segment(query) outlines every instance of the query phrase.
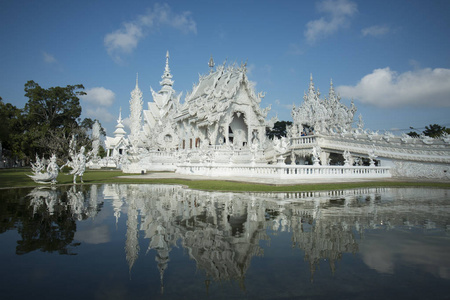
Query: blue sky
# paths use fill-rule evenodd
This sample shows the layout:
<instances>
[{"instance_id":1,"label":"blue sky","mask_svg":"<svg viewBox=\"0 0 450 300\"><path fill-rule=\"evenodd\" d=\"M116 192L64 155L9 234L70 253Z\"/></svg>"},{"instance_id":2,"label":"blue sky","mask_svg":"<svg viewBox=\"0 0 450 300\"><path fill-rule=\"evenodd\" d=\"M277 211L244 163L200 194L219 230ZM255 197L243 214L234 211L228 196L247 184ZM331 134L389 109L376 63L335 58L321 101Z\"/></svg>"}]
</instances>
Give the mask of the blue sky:
<instances>
[{"instance_id":1,"label":"blue sky","mask_svg":"<svg viewBox=\"0 0 450 300\"><path fill-rule=\"evenodd\" d=\"M125 119L129 114L130 91L135 87L136 73L139 73L139 85L144 95L144 108L151 99L150 86L159 91L159 82L164 69L166 50L170 51L170 67L175 81L174 88L185 95L198 80L198 74L208 73L208 60L212 54L216 64L247 62L249 80L256 82L256 91L266 91L262 106L272 105L270 116L278 115L279 120L291 120L291 104L300 105L312 72L315 85L325 97L328 93L330 78L346 105L353 98L367 128L380 131L423 127L434 122L450 128L450 1L377 0L373 1L330 0L324 1L170 1L164 2L142 1L68 1L19 1L2 0L0 4L0 75L0 98L21 108L25 105L24 84L32 79L43 87L83 84L88 95L81 100L84 117L98 118L109 134L113 133L120 106Z\"/></svg>"}]
</instances>

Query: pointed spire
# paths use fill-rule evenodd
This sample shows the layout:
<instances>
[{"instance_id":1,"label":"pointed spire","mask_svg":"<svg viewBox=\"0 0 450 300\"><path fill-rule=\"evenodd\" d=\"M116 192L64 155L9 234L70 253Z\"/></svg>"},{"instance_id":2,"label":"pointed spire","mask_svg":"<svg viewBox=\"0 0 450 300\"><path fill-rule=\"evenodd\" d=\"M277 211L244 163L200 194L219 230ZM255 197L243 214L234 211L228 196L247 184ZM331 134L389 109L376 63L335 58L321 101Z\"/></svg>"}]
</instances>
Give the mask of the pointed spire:
<instances>
[{"instance_id":1,"label":"pointed spire","mask_svg":"<svg viewBox=\"0 0 450 300\"><path fill-rule=\"evenodd\" d=\"M165 71L166 73L170 73L169 62L169 57L170 59L169 52L168 50L166 53L166 60Z\"/></svg>"},{"instance_id":2,"label":"pointed spire","mask_svg":"<svg viewBox=\"0 0 450 300\"><path fill-rule=\"evenodd\" d=\"M162 78L162 82L161 80L160 84L162 87L161 91L162 90L164 90L167 92L172 86L174 82L171 80L173 76L172 76L170 72L169 61L169 51L167 51L166 54L166 62L165 66L164 73L161 78Z\"/></svg>"},{"instance_id":3,"label":"pointed spire","mask_svg":"<svg viewBox=\"0 0 450 300\"><path fill-rule=\"evenodd\" d=\"M119 117L117 121L116 130L114 132L115 137L120 137L125 135L126 133L123 128L124 128L124 125L122 123L121 110L121 106L119 112Z\"/></svg>"},{"instance_id":4,"label":"pointed spire","mask_svg":"<svg viewBox=\"0 0 450 300\"><path fill-rule=\"evenodd\" d=\"M122 110L120 106L119 113L119 119L117 120L118 124L120 123L121 125L122 121L121 114L121 110Z\"/></svg>"},{"instance_id":5,"label":"pointed spire","mask_svg":"<svg viewBox=\"0 0 450 300\"><path fill-rule=\"evenodd\" d=\"M314 86L312 73L310 73L310 82L308 91L308 95L309 93L311 97L312 96L315 94L315 90Z\"/></svg>"},{"instance_id":6,"label":"pointed spire","mask_svg":"<svg viewBox=\"0 0 450 300\"><path fill-rule=\"evenodd\" d=\"M138 88L138 72L136 75L136 88Z\"/></svg>"},{"instance_id":7,"label":"pointed spire","mask_svg":"<svg viewBox=\"0 0 450 300\"><path fill-rule=\"evenodd\" d=\"M208 65L210 68L210 73L214 72L213 71L213 69L215 65L212 54L211 55Z\"/></svg>"}]
</instances>

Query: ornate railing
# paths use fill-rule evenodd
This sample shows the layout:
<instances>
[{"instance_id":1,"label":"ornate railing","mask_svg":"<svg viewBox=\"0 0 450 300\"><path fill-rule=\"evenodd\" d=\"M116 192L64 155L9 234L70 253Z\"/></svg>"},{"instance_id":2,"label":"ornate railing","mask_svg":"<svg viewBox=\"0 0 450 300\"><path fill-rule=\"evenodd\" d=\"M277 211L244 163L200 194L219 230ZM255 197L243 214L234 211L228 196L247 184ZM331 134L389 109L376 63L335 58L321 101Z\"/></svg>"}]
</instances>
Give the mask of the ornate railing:
<instances>
[{"instance_id":1,"label":"ornate railing","mask_svg":"<svg viewBox=\"0 0 450 300\"><path fill-rule=\"evenodd\" d=\"M317 143L316 136L312 135L313 136L303 136L291 139L291 146L306 145L313 145Z\"/></svg>"},{"instance_id":2,"label":"ornate railing","mask_svg":"<svg viewBox=\"0 0 450 300\"><path fill-rule=\"evenodd\" d=\"M182 174L188 174L214 176L236 176L257 177L266 178L264 177L293 179L319 178L387 178L392 176L389 167L341 166L333 166L293 165L258 165L218 164L212 164L208 165L202 164L178 164L176 172Z\"/></svg>"}]
</instances>

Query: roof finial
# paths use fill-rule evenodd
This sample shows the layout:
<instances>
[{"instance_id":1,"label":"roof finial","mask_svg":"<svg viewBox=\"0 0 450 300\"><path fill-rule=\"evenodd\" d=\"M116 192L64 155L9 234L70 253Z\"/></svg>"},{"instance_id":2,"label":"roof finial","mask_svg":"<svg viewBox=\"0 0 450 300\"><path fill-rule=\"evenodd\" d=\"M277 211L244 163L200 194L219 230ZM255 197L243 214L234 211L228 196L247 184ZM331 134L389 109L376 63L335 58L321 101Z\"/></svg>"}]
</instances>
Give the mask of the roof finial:
<instances>
[{"instance_id":1,"label":"roof finial","mask_svg":"<svg viewBox=\"0 0 450 300\"><path fill-rule=\"evenodd\" d=\"M136 88L138 88L138 72L136 75Z\"/></svg>"},{"instance_id":2,"label":"roof finial","mask_svg":"<svg viewBox=\"0 0 450 300\"><path fill-rule=\"evenodd\" d=\"M313 77L311 72L310 74L310 79L311 83L313 81Z\"/></svg>"},{"instance_id":3,"label":"roof finial","mask_svg":"<svg viewBox=\"0 0 450 300\"><path fill-rule=\"evenodd\" d=\"M162 87L167 86L172 86L174 82L171 80L172 76L170 72L169 63L169 51L167 51L166 54L166 61L164 73L161 78L163 79L160 83L160 84Z\"/></svg>"},{"instance_id":4,"label":"roof finial","mask_svg":"<svg viewBox=\"0 0 450 300\"><path fill-rule=\"evenodd\" d=\"M333 82L331 77L330 82L330 86L332 87L333 86Z\"/></svg>"},{"instance_id":5,"label":"roof finial","mask_svg":"<svg viewBox=\"0 0 450 300\"><path fill-rule=\"evenodd\" d=\"M117 121L118 123L122 123L121 112L121 111L122 110L120 106L119 113L119 119Z\"/></svg>"},{"instance_id":6,"label":"roof finial","mask_svg":"<svg viewBox=\"0 0 450 300\"><path fill-rule=\"evenodd\" d=\"M211 55L208 65L210 68L210 73L214 72L213 71L213 69L215 65L212 54Z\"/></svg>"},{"instance_id":7,"label":"roof finial","mask_svg":"<svg viewBox=\"0 0 450 300\"><path fill-rule=\"evenodd\" d=\"M165 71L166 73L170 73L169 62L169 56L170 58L169 53L169 52L167 49L166 56L166 62Z\"/></svg>"}]
</instances>

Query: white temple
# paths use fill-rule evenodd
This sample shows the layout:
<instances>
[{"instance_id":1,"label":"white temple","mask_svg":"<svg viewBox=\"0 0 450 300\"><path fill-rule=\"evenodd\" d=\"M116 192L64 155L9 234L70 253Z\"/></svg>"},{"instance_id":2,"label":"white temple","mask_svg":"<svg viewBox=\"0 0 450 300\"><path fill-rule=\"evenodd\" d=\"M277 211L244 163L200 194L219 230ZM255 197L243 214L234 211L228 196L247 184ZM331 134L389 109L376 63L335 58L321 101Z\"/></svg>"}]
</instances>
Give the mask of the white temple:
<instances>
[{"instance_id":1,"label":"white temple","mask_svg":"<svg viewBox=\"0 0 450 300\"><path fill-rule=\"evenodd\" d=\"M265 93L256 93L246 74L246 64L238 66L215 65L212 56L209 62L210 72L199 76L199 80L181 102L182 94L175 91L169 64L169 55L167 51L165 66L158 93L151 88L152 99L143 110L143 94L139 88L137 78L135 89L131 92L130 107L130 134L126 137L120 114L114 137L106 137L107 165L120 167L125 173L144 173L148 171L165 170L181 173L214 176L242 176L288 178L322 177L331 178L342 177L359 178L411 177L450 179L450 139L447 135L440 138L396 136L389 132L382 134L365 129L361 114L355 127L354 117L357 109L353 102L349 108L342 104L331 83L328 96L322 99L320 93L315 89L312 76L302 104L292 109L293 124L288 130L288 137L270 140L266 136L266 130L273 127L277 119L266 120L270 107L261 109L260 105Z\"/></svg>"}]
</instances>

